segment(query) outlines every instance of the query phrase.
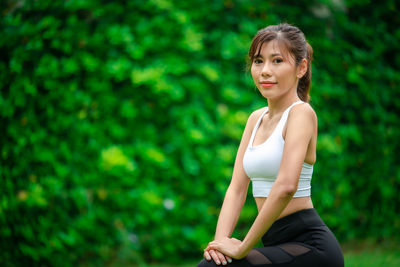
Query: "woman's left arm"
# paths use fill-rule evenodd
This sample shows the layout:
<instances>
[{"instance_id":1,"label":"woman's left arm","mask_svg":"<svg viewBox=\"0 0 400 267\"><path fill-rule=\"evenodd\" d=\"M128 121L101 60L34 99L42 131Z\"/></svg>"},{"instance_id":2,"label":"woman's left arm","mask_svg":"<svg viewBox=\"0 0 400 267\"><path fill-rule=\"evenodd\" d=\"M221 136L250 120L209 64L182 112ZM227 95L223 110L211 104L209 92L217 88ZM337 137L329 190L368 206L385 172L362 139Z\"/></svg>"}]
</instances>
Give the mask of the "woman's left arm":
<instances>
[{"instance_id":1,"label":"woman's left arm","mask_svg":"<svg viewBox=\"0 0 400 267\"><path fill-rule=\"evenodd\" d=\"M242 242L231 238L225 238L211 242L209 248L216 249L233 258L238 259L245 257L261 238L279 216L288 204L297 190L299 178L311 138L316 133L317 121L315 113L311 107L307 104L293 107L287 122L287 126L284 149L279 172L276 180L268 196L245 238Z\"/></svg>"}]
</instances>

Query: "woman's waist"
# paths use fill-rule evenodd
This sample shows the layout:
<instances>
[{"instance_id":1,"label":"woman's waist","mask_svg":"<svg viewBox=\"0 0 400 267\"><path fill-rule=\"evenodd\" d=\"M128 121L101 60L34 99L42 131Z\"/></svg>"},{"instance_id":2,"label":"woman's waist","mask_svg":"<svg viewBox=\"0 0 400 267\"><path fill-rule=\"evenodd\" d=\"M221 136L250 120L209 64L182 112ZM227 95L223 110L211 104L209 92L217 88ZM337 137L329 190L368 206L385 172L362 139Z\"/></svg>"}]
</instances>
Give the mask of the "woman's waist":
<instances>
[{"instance_id":1,"label":"woman's waist","mask_svg":"<svg viewBox=\"0 0 400 267\"><path fill-rule=\"evenodd\" d=\"M326 231L326 226L323 221L319 216L317 212L314 208L309 208L297 211L282 217L276 220L271 226L262 238L263 244L266 246L275 244L288 242L291 240L297 240L297 238L302 238L305 236L302 234L309 234L312 232Z\"/></svg>"},{"instance_id":2,"label":"woman's waist","mask_svg":"<svg viewBox=\"0 0 400 267\"><path fill-rule=\"evenodd\" d=\"M292 199L285 208L282 212L278 218L279 219L284 217L301 210L313 208L313 204L310 196L306 196L308 197L304 197L292 198ZM267 198L265 197L254 197L257 207L257 208L259 212L264 204L264 203Z\"/></svg>"}]
</instances>

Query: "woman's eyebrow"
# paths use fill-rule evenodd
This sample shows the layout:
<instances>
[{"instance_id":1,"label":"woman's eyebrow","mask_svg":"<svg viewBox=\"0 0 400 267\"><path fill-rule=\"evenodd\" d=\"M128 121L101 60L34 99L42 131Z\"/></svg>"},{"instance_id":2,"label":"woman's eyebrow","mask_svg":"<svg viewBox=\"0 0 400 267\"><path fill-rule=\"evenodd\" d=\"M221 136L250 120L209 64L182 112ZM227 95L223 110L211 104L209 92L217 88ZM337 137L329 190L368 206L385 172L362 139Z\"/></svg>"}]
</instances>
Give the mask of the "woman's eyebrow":
<instances>
[{"instance_id":1,"label":"woman's eyebrow","mask_svg":"<svg viewBox=\"0 0 400 267\"><path fill-rule=\"evenodd\" d=\"M272 53L274 54L270 54L269 57L282 56L280 53ZM257 54L253 57L256 58L263 58L262 54L260 53L258 54Z\"/></svg>"},{"instance_id":2,"label":"woman's eyebrow","mask_svg":"<svg viewBox=\"0 0 400 267\"><path fill-rule=\"evenodd\" d=\"M283 56L279 53L273 53L275 54L271 54L270 57L281 56Z\"/></svg>"}]
</instances>

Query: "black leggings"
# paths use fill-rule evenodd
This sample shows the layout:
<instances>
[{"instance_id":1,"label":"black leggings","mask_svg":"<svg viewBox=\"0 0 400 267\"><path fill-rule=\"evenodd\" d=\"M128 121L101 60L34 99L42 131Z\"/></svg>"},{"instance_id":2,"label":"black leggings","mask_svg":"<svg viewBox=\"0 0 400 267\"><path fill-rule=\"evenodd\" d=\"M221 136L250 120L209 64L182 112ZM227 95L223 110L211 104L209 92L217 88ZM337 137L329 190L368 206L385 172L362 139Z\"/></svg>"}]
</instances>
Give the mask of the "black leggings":
<instances>
[{"instance_id":1,"label":"black leggings","mask_svg":"<svg viewBox=\"0 0 400 267\"><path fill-rule=\"evenodd\" d=\"M283 267L301 267L305 266L310 267L344 267L344 262L343 255L339 243L335 237L319 216L314 208L299 211L279 219L274 223L262 238L262 242L264 247L252 249L245 258L238 260L233 259L227 266L243 266L248 267L259 266L272 267L276 266ZM204 259L198 265L198 267L214 267L223 265L216 265L213 260L208 261Z\"/></svg>"}]
</instances>

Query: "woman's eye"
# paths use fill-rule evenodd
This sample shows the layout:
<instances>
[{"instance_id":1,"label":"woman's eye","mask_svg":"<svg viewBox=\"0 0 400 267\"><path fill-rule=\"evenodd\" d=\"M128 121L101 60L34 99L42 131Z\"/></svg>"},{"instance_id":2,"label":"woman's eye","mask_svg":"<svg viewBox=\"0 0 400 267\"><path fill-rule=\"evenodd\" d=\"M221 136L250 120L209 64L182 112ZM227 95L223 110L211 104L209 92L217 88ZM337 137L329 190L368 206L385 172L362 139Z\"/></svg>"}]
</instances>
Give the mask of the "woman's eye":
<instances>
[{"instance_id":1,"label":"woman's eye","mask_svg":"<svg viewBox=\"0 0 400 267\"><path fill-rule=\"evenodd\" d=\"M259 64L263 62L262 61L261 59L255 59L254 62L255 64Z\"/></svg>"},{"instance_id":2,"label":"woman's eye","mask_svg":"<svg viewBox=\"0 0 400 267\"><path fill-rule=\"evenodd\" d=\"M277 58L273 60L273 63L279 63L283 62L283 59L279 58Z\"/></svg>"}]
</instances>

